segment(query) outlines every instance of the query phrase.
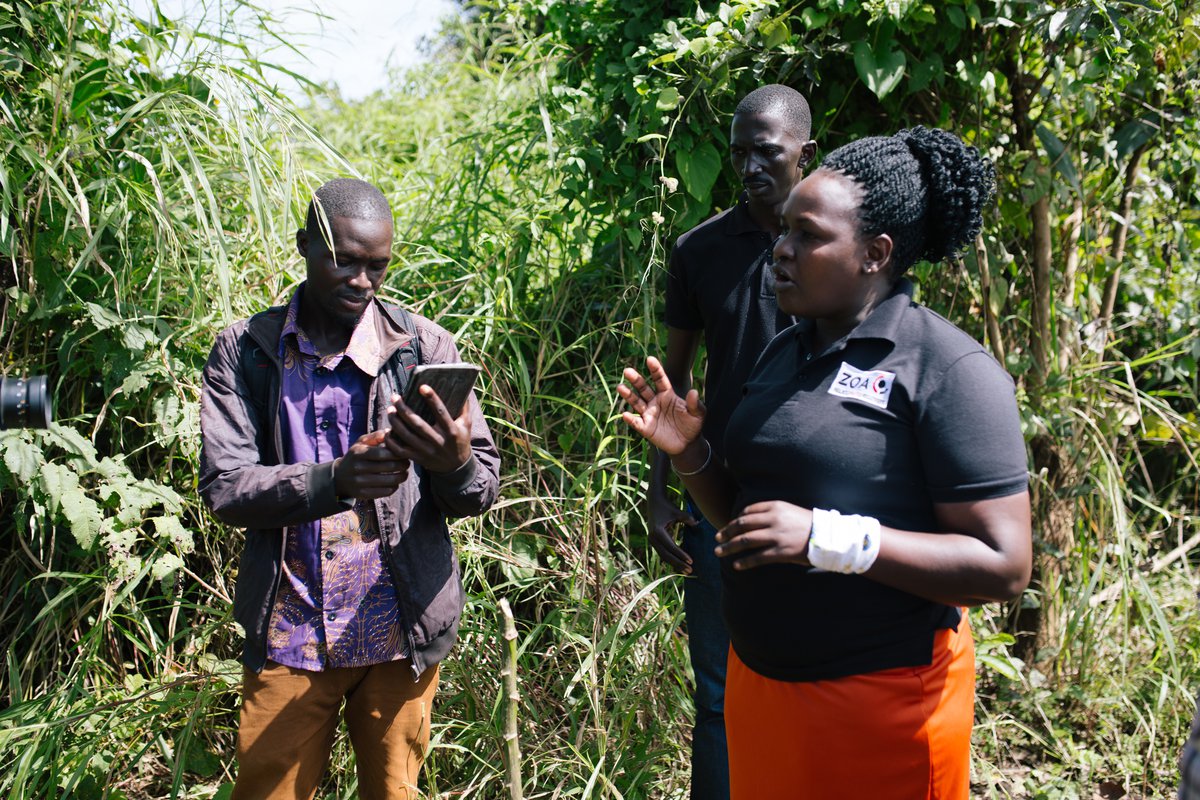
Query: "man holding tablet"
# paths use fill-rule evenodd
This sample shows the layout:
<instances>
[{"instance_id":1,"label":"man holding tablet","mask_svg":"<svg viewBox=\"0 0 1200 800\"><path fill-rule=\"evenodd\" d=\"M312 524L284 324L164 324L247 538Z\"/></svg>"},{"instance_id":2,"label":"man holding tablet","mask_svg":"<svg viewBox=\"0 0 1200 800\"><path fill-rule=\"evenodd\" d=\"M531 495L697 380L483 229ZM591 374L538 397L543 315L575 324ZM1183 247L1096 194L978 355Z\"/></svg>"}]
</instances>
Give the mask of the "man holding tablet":
<instances>
[{"instance_id":1,"label":"man holding tablet","mask_svg":"<svg viewBox=\"0 0 1200 800\"><path fill-rule=\"evenodd\" d=\"M245 631L243 696L238 745L239 772L233 798L312 798L324 772L342 709L356 754L360 798L416 798L418 774L429 742L431 701L438 683L438 666L455 640L464 598L456 556L448 534L447 518L482 514L497 494L499 457L475 396L468 390L463 408L446 410L431 377L418 391L433 413L424 420L401 400L415 366L461 363L451 335L434 323L376 298L392 256L393 221L383 193L364 181L337 178L316 190L296 242L308 275L286 306L269 309L220 332L205 368L202 387L201 496L221 521L247 530L234 601L234 615Z\"/></svg>"}]
</instances>

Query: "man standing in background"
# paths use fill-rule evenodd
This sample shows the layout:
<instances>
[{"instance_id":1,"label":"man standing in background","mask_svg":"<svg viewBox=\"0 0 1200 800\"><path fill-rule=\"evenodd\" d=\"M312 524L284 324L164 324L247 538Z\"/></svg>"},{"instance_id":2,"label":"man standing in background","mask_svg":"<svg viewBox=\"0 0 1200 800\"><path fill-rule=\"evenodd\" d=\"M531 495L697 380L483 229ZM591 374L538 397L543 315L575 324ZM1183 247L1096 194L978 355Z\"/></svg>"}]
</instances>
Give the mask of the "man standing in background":
<instances>
[{"instance_id":1,"label":"man standing in background","mask_svg":"<svg viewBox=\"0 0 1200 800\"><path fill-rule=\"evenodd\" d=\"M772 241L780 234L780 211L793 186L798 183L817 151L811 138L811 113L805 97L791 87L775 84L756 89L740 100L732 119L729 154L744 190L739 202L680 236L671 254L664 318L668 333L664 368L676 393L685 397L692 384L692 370L702 338L707 355L702 397L707 410L703 433L720 459L725 426L741 395L742 386L767 342L793 321L778 310L769 266ZM691 797L695 800L726 800L729 795L724 713L724 688L729 639L721 615L720 563L714 553L716 532L687 497L683 510L666 495L668 460L660 451L654 456L648 498L651 544L663 560L689 577L684 584L685 615L695 682ZM683 523L682 543L676 543L673 529Z\"/></svg>"}]
</instances>

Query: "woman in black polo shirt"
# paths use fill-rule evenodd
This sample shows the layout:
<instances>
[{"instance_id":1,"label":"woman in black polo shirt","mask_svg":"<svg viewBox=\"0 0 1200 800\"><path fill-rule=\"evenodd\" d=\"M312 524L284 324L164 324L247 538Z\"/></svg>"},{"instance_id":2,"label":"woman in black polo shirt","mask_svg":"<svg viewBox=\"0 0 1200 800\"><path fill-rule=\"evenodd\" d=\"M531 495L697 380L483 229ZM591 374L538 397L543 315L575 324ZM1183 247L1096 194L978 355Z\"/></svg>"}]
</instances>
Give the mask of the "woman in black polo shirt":
<instances>
[{"instance_id":1,"label":"woman in black polo shirt","mask_svg":"<svg viewBox=\"0 0 1200 800\"><path fill-rule=\"evenodd\" d=\"M732 640L726 701L732 796L742 800L808 798L963 800L968 797L974 673L972 638L960 607L1013 598L1025 587L1032 567L1025 450L1011 378L977 342L915 301L904 273L917 260L941 261L975 238L995 184L991 163L946 131L916 128L888 137L870 137L838 149L793 190L783 210L784 232L774 246L776 293L781 310L803 320L777 337L760 358L725 434L726 463L715 463L701 431L704 410L694 389L684 400L673 393L657 359L647 358L649 382L630 368L618 390L629 406L625 421L671 457L688 490L721 531L717 551L723 562L724 609Z\"/></svg>"}]
</instances>

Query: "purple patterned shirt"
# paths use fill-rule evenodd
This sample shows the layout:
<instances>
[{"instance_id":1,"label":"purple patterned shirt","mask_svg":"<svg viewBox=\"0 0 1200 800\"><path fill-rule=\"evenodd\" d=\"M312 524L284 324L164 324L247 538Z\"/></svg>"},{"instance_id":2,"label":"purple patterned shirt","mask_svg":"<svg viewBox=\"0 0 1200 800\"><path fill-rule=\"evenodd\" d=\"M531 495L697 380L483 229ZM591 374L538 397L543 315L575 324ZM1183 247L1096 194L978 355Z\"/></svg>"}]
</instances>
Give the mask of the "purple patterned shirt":
<instances>
[{"instance_id":1,"label":"purple patterned shirt","mask_svg":"<svg viewBox=\"0 0 1200 800\"><path fill-rule=\"evenodd\" d=\"M407 655L394 586L385 564L372 501L356 501L352 509L286 530L283 571L268 630L268 659L287 666L314 671L335 667L358 667L401 659ZM349 447L368 430L370 384L383 365L375 325L376 309L369 304L344 351L322 357L296 322L304 285L291 298L278 348L284 367L281 388L280 421L285 463L325 463L345 454Z\"/></svg>"}]
</instances>

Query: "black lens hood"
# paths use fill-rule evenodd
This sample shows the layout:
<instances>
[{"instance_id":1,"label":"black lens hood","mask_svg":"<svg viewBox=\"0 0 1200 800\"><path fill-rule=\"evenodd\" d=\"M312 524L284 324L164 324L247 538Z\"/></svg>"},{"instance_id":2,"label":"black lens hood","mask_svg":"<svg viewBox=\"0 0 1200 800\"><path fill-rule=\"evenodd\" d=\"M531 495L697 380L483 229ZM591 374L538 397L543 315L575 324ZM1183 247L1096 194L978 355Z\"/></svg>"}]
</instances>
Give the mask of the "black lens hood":
<instances>
[{"instance_id":1,"label":"black lens hood","mask_svg":"<svg viewBox=\"0 0 1200 800\"><path fill-rule=\"evenodd\" d=\"M51 405L47 377L43 375L26 377L0 377L0 430L24 428L48 428L51 421Z\"/></svg>"}]
</instances>

